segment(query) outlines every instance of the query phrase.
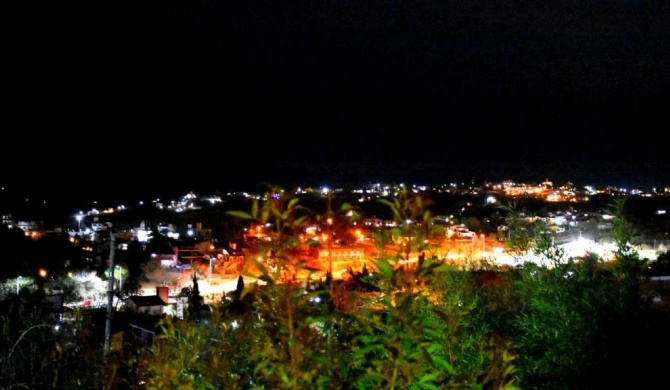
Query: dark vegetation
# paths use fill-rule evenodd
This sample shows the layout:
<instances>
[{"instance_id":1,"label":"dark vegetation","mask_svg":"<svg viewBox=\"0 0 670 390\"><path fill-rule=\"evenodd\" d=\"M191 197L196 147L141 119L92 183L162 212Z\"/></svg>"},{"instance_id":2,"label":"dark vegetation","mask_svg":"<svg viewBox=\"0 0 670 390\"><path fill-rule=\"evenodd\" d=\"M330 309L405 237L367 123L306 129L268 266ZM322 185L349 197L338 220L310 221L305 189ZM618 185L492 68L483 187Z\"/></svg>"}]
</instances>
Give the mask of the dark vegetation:
<instances>
[{"instance_id":1,"label":"dark vegetation","mask_svg":"<svg viewBox=\"0 0 670 390\"><path fill-rule=\"evenodd\" d=\"M305 266L290 255L304 226L330 218L345 221L363 214L346 198L320 203L314 198L303 199L279 188L269 187L265 200L215 214L237 226L267 222L273 227L274 241L256 243L256 255L247 259L258 271L254 276L264 283L245 284L240 275L236 289L216 303L205 304L198 290L196 277L188 293L189 307L183 319L167 316L157 320L154 329L158 336L150 344L140 344L123 324L124 313L115 314L113 347L109 353L102 351L104 312L97 310L74 311L75 321L61 323L45 302L44 289L26 290L2 302L2 388L60 389L65 388L122 388L333 389L462 389L593 389L616 388L662 389L665 383L663 355L670 351L670 312L667 305L653 305L659 291L644 283L645 277L664 274L669 268L667 251L653 265L633 252L635 232L626 207L628 199L610 200L605 207L615 218L612 236L618 247L614 261L605 261L594 254L568 259L539 232L526 236L533 227L525 225L518 208L510 204L494 208L514 229L508 238L509 247L544 253L551 267L527 263L517 268L499 267L482 260L464 268L424 257L419 265L404 266L401 260L408 250L389 247L367 263L364 272L352 272L348 281L323 280L289 282L281 279L281 273ZM375 214L398 221L397 227L372 232L378 246L388 246L389 238L413 235L411 253L430 253L429 243L423 238L435 233L433 201L429 196L405 192L376 201ZM141 248L137 246L126 260L143 261ZM56 240L43 248L62 249ZM16 234L17 247L29 244ZM274 271L265 265L269 261L280 266Z\"/></svg>"}]
</instances>

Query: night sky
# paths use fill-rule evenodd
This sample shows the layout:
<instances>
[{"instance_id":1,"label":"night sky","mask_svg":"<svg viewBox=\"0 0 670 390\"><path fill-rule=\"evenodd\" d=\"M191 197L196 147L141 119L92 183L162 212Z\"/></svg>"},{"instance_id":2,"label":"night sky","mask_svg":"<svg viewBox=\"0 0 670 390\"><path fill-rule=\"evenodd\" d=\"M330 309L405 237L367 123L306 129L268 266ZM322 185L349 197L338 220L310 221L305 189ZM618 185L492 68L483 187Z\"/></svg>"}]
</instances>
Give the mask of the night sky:
<instances>
[{"instance_id":1,"label":"night sky","mask_svg":"<svg viewBox=\"0 0 670 390\"><path fill-rule=\"evenodd\" d=\"M670 6L662 1L379 1L138 0L93 2L80 0L67 2L16 2L7 7L4 20L10 31L4 53L5 131L3 137L3 181L41 195L125 199L169 193L238 189L270 182L285 185L338 186L376 181L429 183L470 180L566 181L627 186L670 183L668 148L670 137Z\"/></svg>"}]
</instances>

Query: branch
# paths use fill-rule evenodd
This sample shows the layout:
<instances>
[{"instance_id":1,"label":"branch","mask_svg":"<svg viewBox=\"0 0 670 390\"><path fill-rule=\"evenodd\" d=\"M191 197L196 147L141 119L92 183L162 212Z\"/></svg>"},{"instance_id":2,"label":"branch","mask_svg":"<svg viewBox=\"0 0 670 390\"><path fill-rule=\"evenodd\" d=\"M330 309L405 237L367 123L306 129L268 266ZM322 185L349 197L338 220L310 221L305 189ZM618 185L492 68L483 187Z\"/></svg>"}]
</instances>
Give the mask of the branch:
<instances>
[{"instance_id":1,"label":"branch","mask_svg":"<svg viewBox=\"0 0 670 390\"><path fill-rule=\"evenodd\" d=\"M7 357L7 360L8 364L15 349L18 344L27 333L33 329L41 327L51 327L51 325L39 324L41 325L36 325L32 326L24 331L17 340L12 347Z\"/></svg>"}]
</instances>

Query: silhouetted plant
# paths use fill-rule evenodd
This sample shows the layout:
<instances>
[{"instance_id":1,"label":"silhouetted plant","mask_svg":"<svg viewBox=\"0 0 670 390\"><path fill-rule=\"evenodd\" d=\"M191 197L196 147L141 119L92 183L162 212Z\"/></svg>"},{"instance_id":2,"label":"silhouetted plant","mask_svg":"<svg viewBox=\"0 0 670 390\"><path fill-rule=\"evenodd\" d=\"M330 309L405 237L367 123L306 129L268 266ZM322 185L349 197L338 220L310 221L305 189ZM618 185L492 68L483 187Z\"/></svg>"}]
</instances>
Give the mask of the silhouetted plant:
<instances>
[{"instance_id":1,"label":"silhouetted plant","mask_svg":"<svg viewBox=\"0 0 670 390\"><path fill-rule=\"evenodd\" d=\"M206 314L210 312L210 308L205 302L205 300L200 293L199 287L198 285L196 272L194 272L192 280L193 284L188 300L188 315L193 319L201 317Z\"/></svg>"},{"instance_id":2,"label":"silhouetted plant","mask_svg":"<svg viewBox=\"0 0 670 390\"><path fill-rule=\"evenodd\" d=\"M93 328L90 316L81 315L77 321L62 323L54 316L54 312L43 305L44 301L34 294L25 294L12 300L2 313L2 341L0 345L0 388L7 389L28 388L32 389L88 388L99 388L107 382L104 376L104 361L99 342L93 337Z\"/></svg>"},{"instance_id":3,"label":"silhouetted plant","mask_svg":"<svg viewBox=\"0 0 670 390\"><path fill-rule=\"evenodd\" d=\"M517 303L511 303L508 307L517 309L498 312L497 321L502 324L500 328L508 336L514 340L519 358L517 364L517 375L523 388L568 388L573 386L596 387L622 386L621 376L611 376L612 366L624 371L633 367L626 356L634 356L639 344L636 335L643 328L636 318L647 318L648 306L640 300L639 279L640 268L643 263L631 246L631 233L623 215L623 201L616 201L612 206L617 247L614 261L607 261L592 252L577 258L565 258L562 250L553 247L541 232L533 240L533 252L544 256L548 263L542 266L527 261L523 267L515 271L515 292Z\"/></svg>"},{"instance_id":4,"label":"silhouetted plant","mask_svg":"<svg viewBox=\"0 0 670 390\"><path fill-rule=\"evenodd\" d=\"M653 276L670 275L670 251L665 251L657 256L657 259L649 264L647 268L644 272L646 276Z\"/></svg>"}]
</instances>

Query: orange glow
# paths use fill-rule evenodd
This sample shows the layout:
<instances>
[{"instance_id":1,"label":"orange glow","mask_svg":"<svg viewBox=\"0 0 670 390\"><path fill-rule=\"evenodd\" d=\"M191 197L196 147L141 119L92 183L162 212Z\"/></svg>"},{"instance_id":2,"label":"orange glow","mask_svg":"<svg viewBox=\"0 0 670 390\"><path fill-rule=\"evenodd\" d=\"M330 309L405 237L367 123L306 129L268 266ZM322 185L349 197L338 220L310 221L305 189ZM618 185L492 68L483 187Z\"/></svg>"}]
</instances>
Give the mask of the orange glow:
<instances>
[{"instance_id":1,"label":"orange glow","mask_svg":"<svg viewBox=\"0 0 670 390\"><path fill-rule=\"evenodd\" d=\"M47 276L47 272L46 270L42 268L43 269L39 269L39 273L40 277L45 278Z\"/></svg>"},{"instance_id":2,"label":"orange glow","mask_svg":"<svg viewBox=\"0 0 670 390\"><path fill-rule=\"evenodd\" d=\"M24 235L25 234L28 237L32 239L36 239L39 238L40 235L39 232L35 231L25 231Z\"/></svg>"}]
</instances>

